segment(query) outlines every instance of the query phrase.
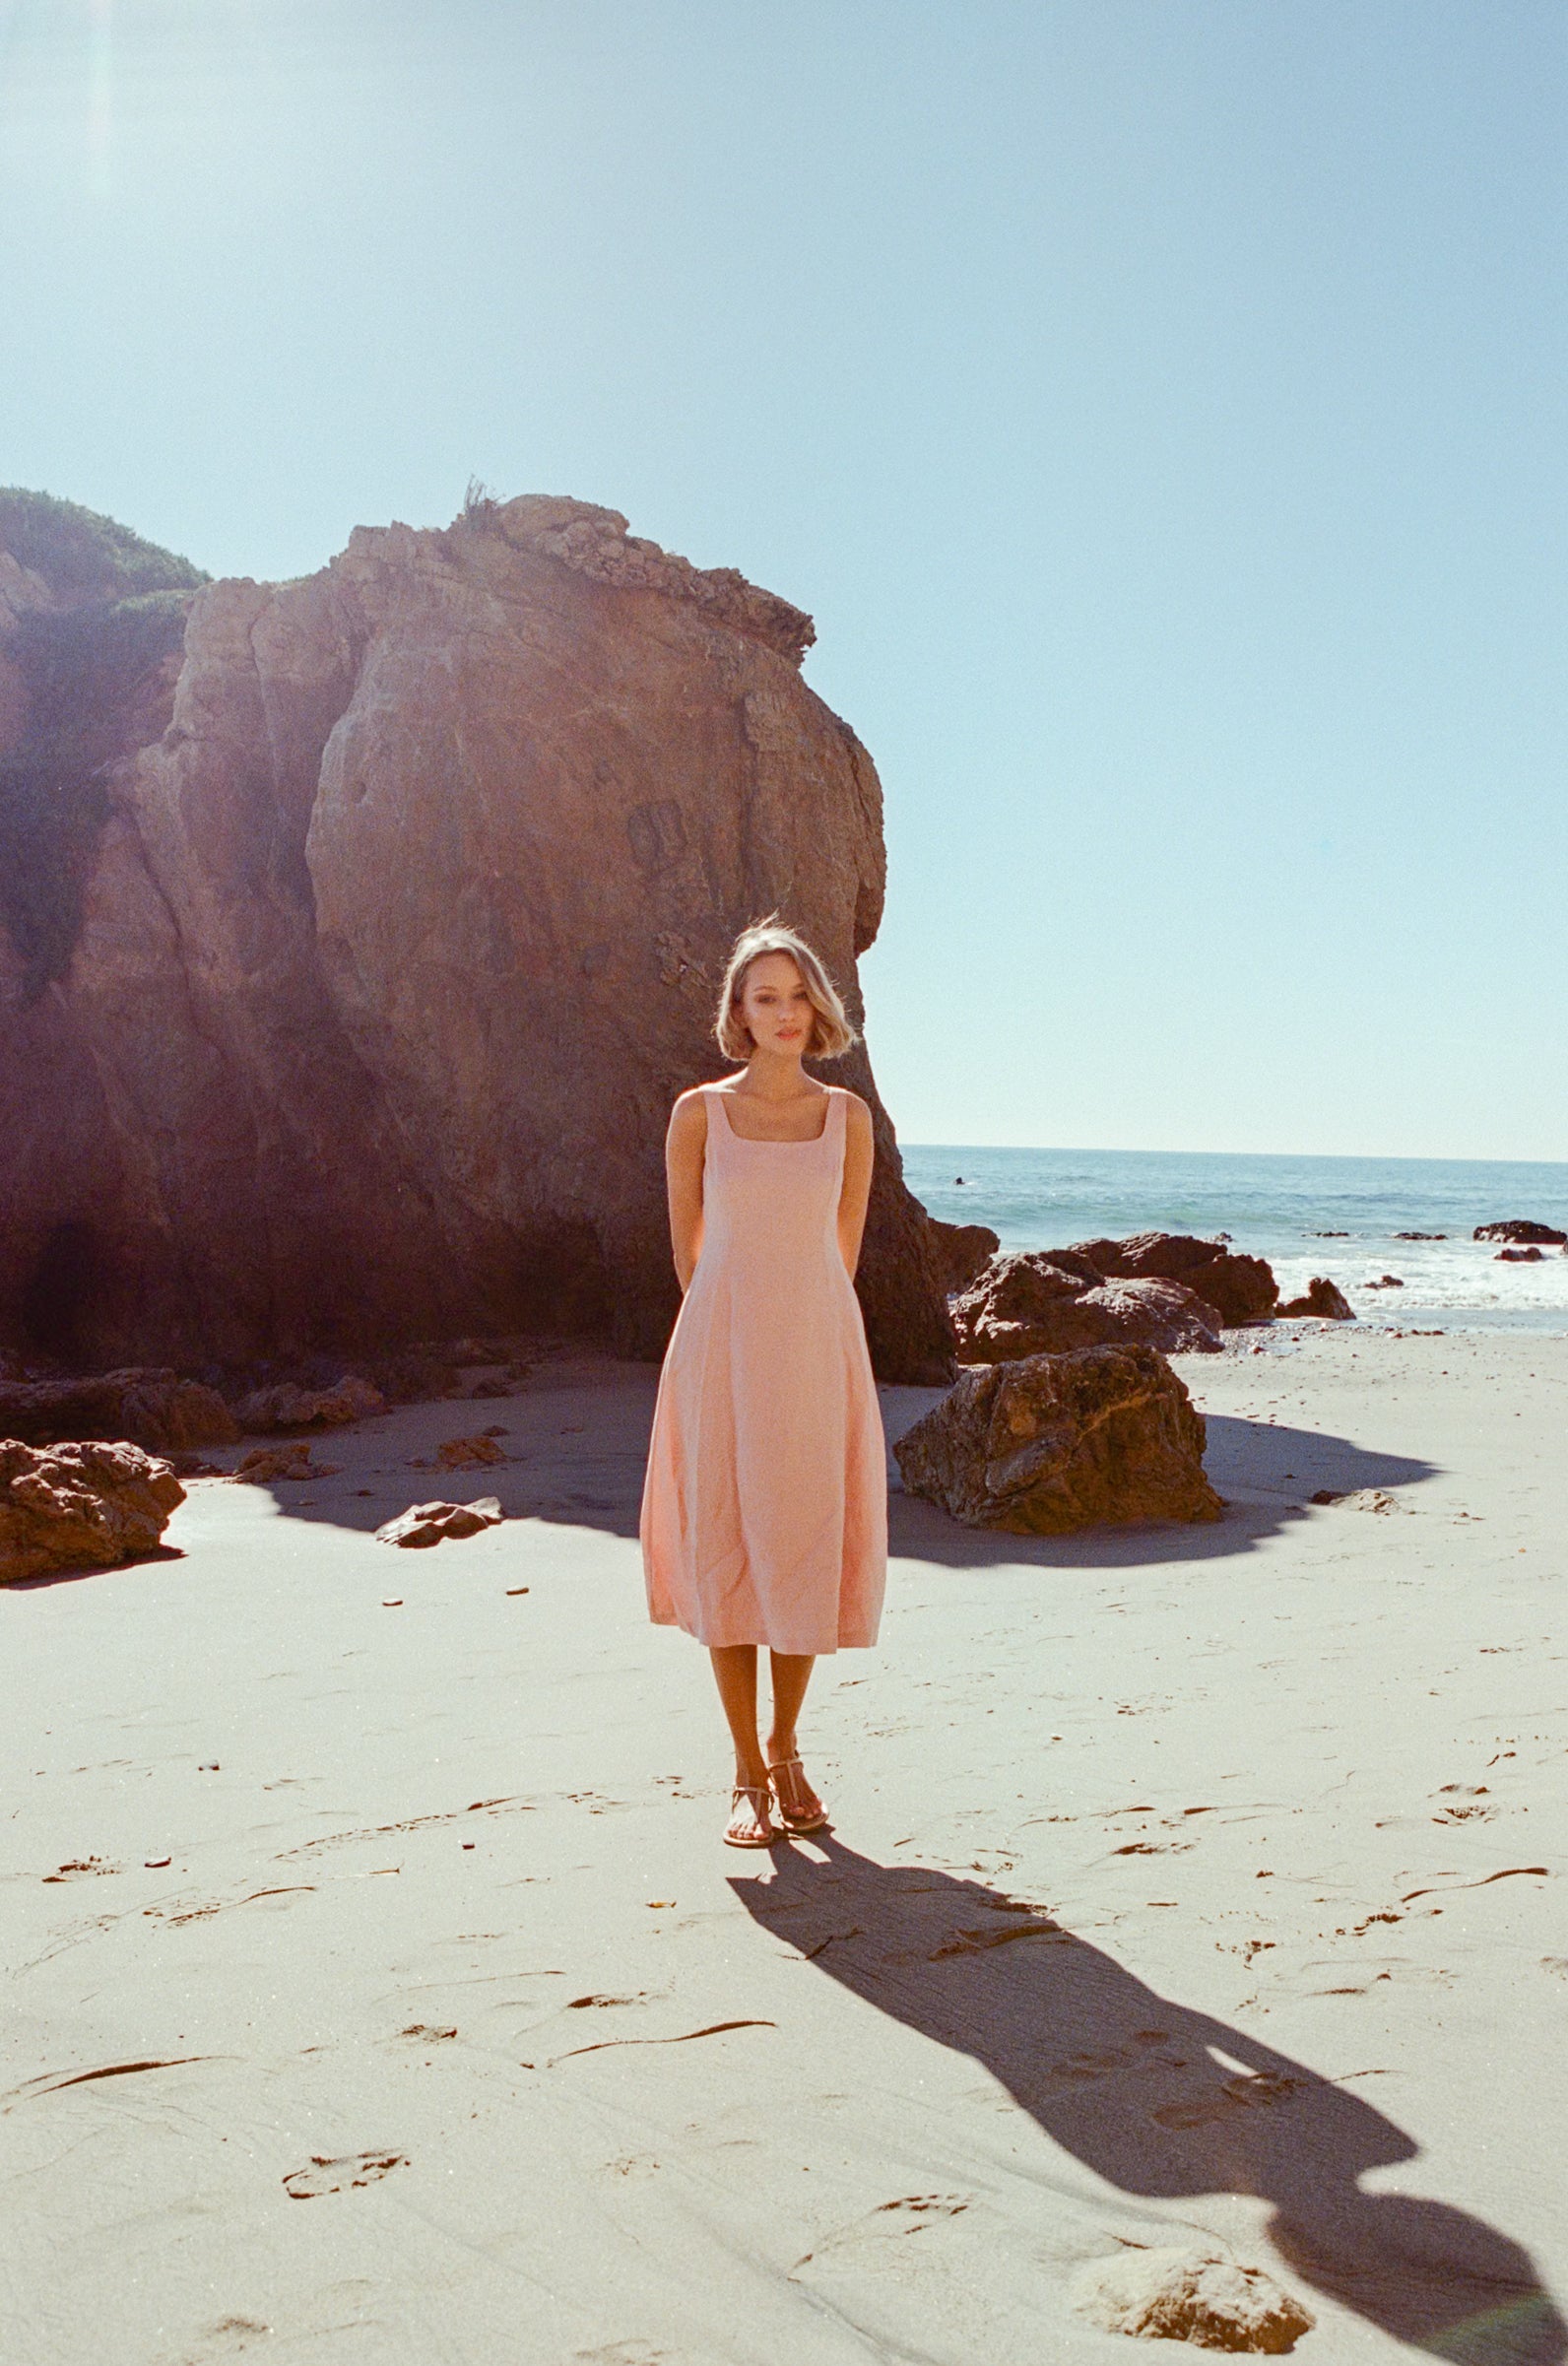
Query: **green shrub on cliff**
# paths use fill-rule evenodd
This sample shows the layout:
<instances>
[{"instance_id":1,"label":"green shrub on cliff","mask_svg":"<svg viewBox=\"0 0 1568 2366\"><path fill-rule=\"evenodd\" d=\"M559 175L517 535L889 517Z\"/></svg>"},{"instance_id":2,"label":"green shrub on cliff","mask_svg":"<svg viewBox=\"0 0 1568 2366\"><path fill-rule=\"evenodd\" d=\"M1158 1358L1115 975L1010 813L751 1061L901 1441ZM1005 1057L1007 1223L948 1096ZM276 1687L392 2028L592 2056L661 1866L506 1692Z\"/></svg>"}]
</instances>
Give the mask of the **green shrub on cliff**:
<instances>
[{"instance_id":1,"label":"green shrub on cliff","mask_svg":"<svg viewBox=\"0 0 1568 2366\"><path fill-rule=\"evenodd\" d=\"M195 589L210 578L190 561L157 546L112 519L49 493L12 487L0 489L0 546L45 581L57 598L74 602L114 602L151 593Z\"/></svg>"}]
</instances>

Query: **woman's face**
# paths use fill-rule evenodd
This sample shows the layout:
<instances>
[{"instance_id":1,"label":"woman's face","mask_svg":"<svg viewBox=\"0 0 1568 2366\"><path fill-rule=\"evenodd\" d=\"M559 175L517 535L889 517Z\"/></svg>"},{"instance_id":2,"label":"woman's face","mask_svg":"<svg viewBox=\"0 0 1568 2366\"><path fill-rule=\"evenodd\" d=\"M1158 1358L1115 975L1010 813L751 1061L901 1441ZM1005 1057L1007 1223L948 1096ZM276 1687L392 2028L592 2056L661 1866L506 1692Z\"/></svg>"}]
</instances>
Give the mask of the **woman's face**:
<instances>
[{"instance_id":1,"label":"woman's face","mask_svg":"<svg viewBox=\"0 0 1568 2366\"><path fill-rule=\"evenodd\" d=\"M788 1057L802 1057L811 1042L817 1016L797 963L789 953L773 953L758 956L747 969L738 1011L757 1049Z\"/></svg>"}]
</instances>

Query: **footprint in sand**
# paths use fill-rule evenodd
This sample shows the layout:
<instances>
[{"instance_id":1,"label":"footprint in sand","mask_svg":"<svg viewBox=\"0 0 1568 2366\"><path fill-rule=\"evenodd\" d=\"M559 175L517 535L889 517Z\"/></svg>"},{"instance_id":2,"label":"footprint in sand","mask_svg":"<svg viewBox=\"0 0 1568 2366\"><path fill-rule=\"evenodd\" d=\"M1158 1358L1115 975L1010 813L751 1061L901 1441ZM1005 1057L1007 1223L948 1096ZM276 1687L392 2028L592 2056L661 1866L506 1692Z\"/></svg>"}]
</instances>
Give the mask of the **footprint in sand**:
<instances>
[{"instance_id":1,"label":"footprint in sand","mask_svg":"<svg viewBox=\"0 0 1568 2366\"><path fill-rule=\"evenodd\" d=\"M394 2151L366 2151L356 2155L337 2157L313 2156L308 2167L289 2174L282 2181L292 2199L309 2200L378 2182L398 2166L408 2165L408 2156Z\"/></svg>"},{"instance_id":2,"label":"footprint in sand","mask_svg":"<svg viewBox=\"0 0 1568 2366\"><path fill-rule=\"evenodd\" d=\"M41 1878L46 1882L57 1882L92 1876L118 1874L120 1867L95 1856L80 1860L67 1861L53 1873Z\"/></svg>"},{"instance_id":3,"label":"footprint in sand","mask_svg":"<svg viewBox=\"0 0 1568 2366\"><path fill-rule=\"evenodd\" d=\"M792 2275L809 2267L854 2269L889 2259L889 2247L962 2214L969 2206L969 2197L950 2194L924 2194L895 2198L822 2240L815 2252L806 2253L791 2271Z\"/></svg>"},{"instance_id":4,"label":"footprint in sand","mask_svg":"<svg viewBox=\"0 0 1568 2366\"><path fill-rule=\"evenodd\" d=\"M1289 2098L1305 2081L1281 2074L1264 2072L1227 2079L1221 2089L1194 2101L1164 2106L1151 2115L1156 2124L1170 2130L1185 2130L1223 2121L1236 2111L1273 2106Z\"/></svg>"}]
</instances>

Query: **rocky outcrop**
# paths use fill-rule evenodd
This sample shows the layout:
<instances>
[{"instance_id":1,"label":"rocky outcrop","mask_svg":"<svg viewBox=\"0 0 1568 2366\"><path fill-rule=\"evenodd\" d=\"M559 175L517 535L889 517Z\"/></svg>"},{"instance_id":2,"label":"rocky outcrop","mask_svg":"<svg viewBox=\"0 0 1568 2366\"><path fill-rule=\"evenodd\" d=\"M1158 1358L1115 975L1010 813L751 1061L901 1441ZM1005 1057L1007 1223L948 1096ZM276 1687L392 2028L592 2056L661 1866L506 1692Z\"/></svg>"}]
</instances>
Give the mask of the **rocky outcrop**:
<instances>
[{"instance_id":1,"label":"rocky outcrop","mask_svg":"<svg viewBox=\"0 0 1568 2366\"><path fill-rule=\"evenodd\" d=\"M1568 1245L1568 1233L1540 1222L1529 1219L1504 1219L1475 1227L1472 1237L1477 1241L1495 1240L1514 1244Z\"/></svg>"},{"instance_id":2,"label":"rocky outcrop","mask_svg":"<svg viewBox=\"0 0 1568 2366\"><path fill-rule=\"evenodd\" d=\"M969 1288L949 1303L961 1359L968 1363L997 1362L1042 1353L1064 1353L1085 1347L1129 1343L1144 1344L1165 1352L1218 1350L1220 1320L1214 1309L1182 1284L1159 1281L1084 1282L1082 1270L1071 1271L1057 1262L1056 1253L1022 1252L991 1260Z\"/></svg>"},{"instance_id":3,"label":"rocky outcrop","mask_svg":"<svg viewBox=\"0 0 1568 2366\"><path fill-rule=\"evenodd\" d=\"M1317 2323L1313 2313L1260 2268L1238 2265L1186 2245L1132 2248L1085 2264L1075 2273L1069 2294L1078 2313L1106 2332L1138 2337L1180 2341L1228 2353L1285 2354Z\"/></svg>"},{"instance_id":4,"label":"rocky outcrop","mask_svg":"<svg viewBox=\"0 0 1568 2366\"><path fill-rule=\"evenodd\" d=\"M208 1386L178 1378L172 1370L134 1368L91 1378L43 1382L0 1382L0 1435L33 1445L86 1440L125 1441L160 1452L182 1452L206 1445L235 1443L241 1428L222 1397Z\"/></svg>"},{"instance_id":5,"label":"rocky outcrop","mask_svg":"<svg viewBox=\"0 0 1568 2366\"><path fill-rule=\"evenodd\" d=\"M1000 1236L988 1226L979 1223L959 1225L928 1217L937 1252L938 1265L945 1288L949 1295L966 1289L1000 1249Z\"/></svg>"},{"instance_id":6,"label":"rocky outcrop","mask_svg":"<svg viewBox=\"0 0 1568 2366\"><path fill-rule=\"evenodd\" d=\"M387 1401L375 1387L356 1375L346 1375L329 1389L311 1390L289 1384L279 1384L251 1392L236 1407L238 1423L247 1433L260 1434L300 1429L345 1426L387 1411Z\"/></svg>"},{"instance_id":7,"label":"rocky outcrop","mask_svg":"<svg viewBox=\"0 0 1568 2366\"><path fill-rule=\"evenodd\" d=\"M71 880L33 934L0 928L0 1339L82 1365L154 1355L183 1364L375 1350L463 1331L596 1330L628 1353L659 1353L678 1301L664 1212L661 1145L673 1096L722 1068L710 1031L721 968L739 927L775 906L817 946L860 1021L856 964L881 923L884 873L879 784L869 754L800 678L810 619L728 570L701 571L631 537L617 513L568 500L478 501L446 531L359 530L326 569L289 585L226 581L159 594L178 612L177 680L160 659L122 699L80 808ZM875 1364L883 1377L933 1381L952 1370L942 1272L928 1219L904 1187L893 1134L861 1047L826 1071L871 1102L879 1150L859 1285Z\"/></svg>"},{"instance_id":8,"label":"rocky outcrop","mask_svg":"<svg viewBox=\"0 0 1568 2366\"><path fill-rule=\"evenodd\" d=\"M1222 1242L1152 1232L1119 1241L1104 1239L1076 1244L1076 1251L1107 1279L1157 1279L1181 1282L1214 1307L1227 1327L1269 1318L1275 1310L1278 1289L1267 1261L1231 1252ZM1046 1252L1060 1262L1061 1252Z\"/></svg>"},{"instance_id":9,"label":"rocky outcrop","mask_svg":"<svg viewBox=\"0 0 1568 2366\"><path fill-rule=\"evenodd\" d=\"M85 1442L34 1449L14 1440L0 1440L0 1582L12 1582L49 1573L114 1566L154 1550L185 1491L168 1466L128 1443Z\"/></svg>"},{"instance_id":10,"label":"rocky outcrop","mask_svg":"<svg viewBox=\"0 0 1568 2366\"><path fill-rule=\"evenodd\" d=\"M898 1441L894 1451L906 1490L936 1502L963 1525L1020 1533L1063 1534L1097 1525L1218 1519L1223 1506L1202 1471L1207 1431L1180 1379L1156 1351L1142 1347L1096 1347L962 1371L949 1395Z\"/></svg>"},{"instance_id":11,"label":"rocky outcrop","mask_svg":"<svg viewBox=\"0 0 1568 2366\"><path fill-rule=\"evenodd\" d=\"M1496 1252L1494 1262L1523 1263L1544 1262L1541 1247L1532 1244L1520 1247L1506 1247Z\"/></svg>"},{"instance_id":12,"label":"rocky outcrop","mask_svg":"<svg viewBox=\"0 0 1568 2366\"><path fill-rule=\"evenodd\" d=\"M1282 1317L1317 1317L1337 1321L1355 1320L1355 1313L1344 1294L1331 1279L1317 1276L1310 1281L1306 1291L1296 1298L1280 1304L1276 1311Z\"/></svg>"}]
</instances>

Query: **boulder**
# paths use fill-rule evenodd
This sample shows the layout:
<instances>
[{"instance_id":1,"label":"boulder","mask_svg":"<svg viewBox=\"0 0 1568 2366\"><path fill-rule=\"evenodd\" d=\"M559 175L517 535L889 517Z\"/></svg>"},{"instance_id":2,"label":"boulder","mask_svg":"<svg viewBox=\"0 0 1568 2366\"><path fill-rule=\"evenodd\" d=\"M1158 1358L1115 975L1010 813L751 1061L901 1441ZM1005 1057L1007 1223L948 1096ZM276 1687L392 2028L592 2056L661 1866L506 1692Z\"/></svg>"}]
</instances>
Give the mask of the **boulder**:
<instances>
[{"instance_id":1,"label":"boulder","mask_svg":"<svg viewBox=\"0 0 1568 2366\"><path fill-rule=\"evenodd\" d=\"M243 1456L230 1476L233 1482L247 1484L270 1484L277 1481L309 1481L337 1475L340 1466L314 1463L310 1444L303 1440L277 1447L252 1449Z\"/></svg>"},{"instance_id":2,"label":"boulder","mask_svg":"<svg viewBox=\"0 0 1568 2366\"><path fill-rule=\"evenodd\" d=\"M1082 2266L1072 2281L1069 2298L1080 2315L1107 2332L1139 2337L1173 2339L1227 2352L1285 2353L1316 2322L1312 2312L1257 2267L1243 2267L1187 2246L1132 2247Z\"/></svg>"},{"instance_id":3,"label":"boulder","mask_svg":"<svg viewBox=\"0 0 1568 2366\"><path fill-rule=\"evenodd\" d=\"M984 1224L953 1224L931 1216L929 1220L936 1250L938 1265L948 1295L967 1289L1000 1247L1000 1236Z\"/></svg>"},{"instance_id":4,"label":"boulder","mask_svg":"<svg viewBox=\"0 0 1568 2366\"><path fill-rule=\"evenodd\" d=\"M376 1541L404 1548L426 1548L444 1540L462 1540L500 1523L502 1516L499 1500L487 1496L465 1506L438 1500L410 1507L406 1512L376 1530Z\"/></svg>"},{"instance_id":5,"label":"boulder","mask_svg":"<svg viewBox=\"0 0 1568 2366\"><path fill-rule=\"evenodd\" d=\"M1495 1253L1494 1262L1531 1263L1543 1261L1543 1253L1540 1247L1533 1245L1518 1247L1505 1247Z\"/></svg>"},{"instance_id":6,"label":"boulder","mask_svg":"<svg viewBox=\"0 0 1568 2366\"><path fill-rule=\"evenodd\" d=\"M442 1470L450 1470L488 1466L504 1462L508 1458L496 1438L489 1434L483 1433L444 1440L437 1448L436 1463Z\"/></svg>"},{"instance_id":7,"label":"boulder","mask_svg":"<svg viewBox=\"0 0 1568 2366\"><path fill-rule=\"evenodd\" d=\"M1355 1320L1354 1310L1342 1292L1331 1279L1317 1276L1310 1281L1306 1292L1294 1299L1280 1304L1276 1311L1282 1317L1317 1317L1337 1321Z\"/></svg>"},{"instance_id":8,"label":"boulder","mask_svg":"<svg viewBox=\"0 0 1568 2366\"><path fill-rule=\"evenodd\" d=\"M1375 1290L1404 1288L1405 1284L1401 1278L1386 1273L1379 1279L1369 1280L1361 1285L1364 1289Z\"/></svg>"},{"instance_id":9,"label":"boulder","mask_svg":"<svg viewBox=\"0 0 1568 2366\"><path fill-rule=\"evenodd\" d=\"M721 971L739 929L774 907L816 945L860 1023L859 961L881 927L885 875L880 783L870 754L801 677L810 617L728 569L702 570L637 537L614 510L545 496L472 502L449 528L358 529L328 567L291 583L209 582L166 567L167 628L102 724L50 855L20 886L0 875L0 1338L68 1362L248 1363L326 1351L356 1363L422 1339L557 1332L599 1335L633 1356L660 1354L680 1301L667 1236L662 1146L675 1094L724 1070L711 1033ZM867 1098L877 1152L858 1288L874 1362L883 1379L932 1382L953 1369L943 1276L927 1216L910 1195L863 1043L822 1071Z\"/></svg>"},{"instance_id":10,"label":"boulder","mask_svg":"<svg viewBox=\"0 0 1568 2366\"><path fill-rule=\"evenodd\" d=\"M386 1399L370 1383L349 1374L329 1389L307 1389L285 1383L256 1390L241 1400L236 1410L239 1422L247 1433L260 1434L313 1427L344 1426L387 1411Z\"/></svg>"},{"instance_id":11,"label":"boulder","mask_svg":"<svg viewBox=\"0 0 1568 2366\"><path fill-rule=\"evenodd\" d=\"M85 1439L123 1440L161 1452L183 1452L199 1446L234 1443L241 1433L232 1413L216 1391L164 1369L132 1368L89 1378L28 1382L18 1380L0 1383L0 1434L35 1445Z\"/></svg>"},{"instance_id":12,"label":"boulder","mask_svg":"<svg viewBox=\"0 0 1568 2366\"><path fill-rule=\"evenodd\" d=\"M1270 1317L1276 1307L1277 1289L1272 1270L1264 1260L1232 1252L1219 1241L1150 1231L1120 1241L1104 1239L1075 1244L1077 1254L1088 1260L1106 1279L1158 1279L1182 1282L1215 1308L1225 1326L1234 1326Z\"/></svg>"},{"instance_id":13,"label":"boulder","mask_svg":"<svg viewBox=\"0 0 1568 2366\"><path fill-rule=\"evenodd\" d=\"M1507 1219L1476 1226L1472 1236L1475 1241L1495 1240L1516 1244L1568 1245L1568 1232L1529 1219Z\"/></svg>"},{"instance_id":14,"label":"boulder","mask_svg":"<svg viewBox=\"0 0 1568 2366\"><path fill-rule=\"evenodd\" d=\"M49 1572L111 1566L155 1550L172 1513L184 1499L185 1490L168 1466L128 1442L66 1442L38 1449L15 1440L0 1440L0 1583L29 1578Z\"/></svg>"},{"instance_id":15,"label":"boulder","mask_svg":"<svg viewBox=\"0 0 1568 2366\"><path fill-rule=\"evenodd\" d=\"M950 1309L963 1362L994 1362L1041 1353L1064 1353L1084 1347L1122 1343L1143 1343L1166 1352L1218 1350L1219 1319L1214 1309L1182 1284L1150 1280L1101 1282L1084 1259L1075 1257L1072 1268L1060 1262L1061 1252L1020 1252L991 1260L970 1287L951 1302Z\"/></svg>"},{"instance_id":16,"label":"boulder","mask_svg":"<svg viewBox=\"0 0 1568 2366\"><path fill-rule=\"evenodd\" d=\"M949 1395L898 1441L894 1451L906 1490L938 1503L963 1525L1021 1533L1064 1534L1094 1526L1152 1521L1206 1521L1220 1518L1223 1505L1202 1471L1207 1431L1182 1382L1159 1353L1145 1347L1096 1347L962 1371Z\"/></svg>"}]
</instances>

